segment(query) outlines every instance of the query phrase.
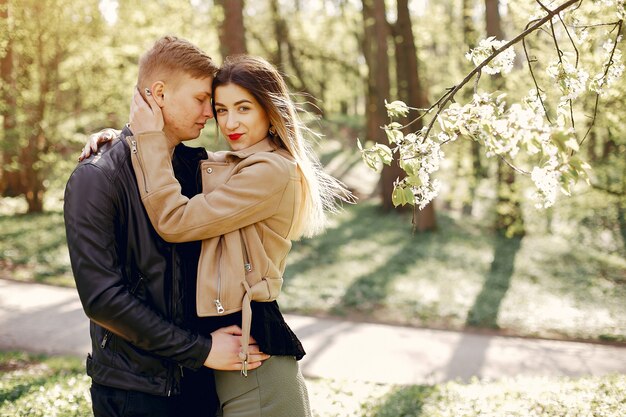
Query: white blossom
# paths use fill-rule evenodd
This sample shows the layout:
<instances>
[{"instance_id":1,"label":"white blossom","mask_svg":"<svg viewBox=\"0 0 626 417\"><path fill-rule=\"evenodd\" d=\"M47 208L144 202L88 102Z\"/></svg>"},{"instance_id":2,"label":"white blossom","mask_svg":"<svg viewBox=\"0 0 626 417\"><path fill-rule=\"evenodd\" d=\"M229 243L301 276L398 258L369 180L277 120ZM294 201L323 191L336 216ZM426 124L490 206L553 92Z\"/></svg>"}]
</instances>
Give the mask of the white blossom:
<instances>
[{"instance_id":1,"label":"white blossom","mask_svg":"<svg viewBox=\"0 0 626 417\"><path fill-rule=\"evenodd\" d=\"M549 76L555 80L565 98L571 100L575 99L585 91L589 75L584 69L578 68L569 62L570 61L564 56L559 60L554 61L545 69Z\"/></svg>"},{"instance_id":2,"label":"white blossom","mask_svg":"<svg viewBox=\"0 0 626 417\"><path fill-rule=\"evenodd\" d=\"M559 185L559 181L560 173L548 167L549 168L534 167L531 173L531 178L538 190L532 195L536 202L535 206L538 208L547 208L552 206L555 202Z\"/></svg>"},{"instance_id":3,"label":"white blossom","mask_svg":"<svg viewBox=\"0 0 626 417\"><path fill-rule=\"evenodd\" d=\"M496 40L493 36L480 41L477 47L466 53L466 58L471 61L477 66L493 54L493 52L507 43L506 41ZM492 61L482 69L488 74L508 73L512 70L515 57L515 53L513 48L509 47L492 60Z\"/></svg>"}]
</instances>

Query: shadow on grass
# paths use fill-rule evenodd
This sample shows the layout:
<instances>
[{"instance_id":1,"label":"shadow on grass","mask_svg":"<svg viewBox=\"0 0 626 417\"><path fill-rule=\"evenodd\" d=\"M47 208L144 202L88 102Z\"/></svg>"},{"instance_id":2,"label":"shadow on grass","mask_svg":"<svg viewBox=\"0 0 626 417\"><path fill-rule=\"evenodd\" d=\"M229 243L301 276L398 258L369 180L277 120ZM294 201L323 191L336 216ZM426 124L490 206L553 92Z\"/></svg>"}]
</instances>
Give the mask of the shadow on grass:
<instances>
[{"instance_id":1,"label":"shadow on grass","mask_svg":"<svg viewBox=\"0 0 626 417\"><path fill-rule=\"evenodd\" d=\"M373 204L358 204L347 209L343 215L351 216L346 220L342 220L337 226L327 229L325 233L312 239L307 239L294 243L294 248L307 254L300 259L289 263L285 275L285 281L289 282L290 278L307 272L320 266L332 264L340 261L341 253L338 248L358 242L367 241L374 241L379 245L387 245L396 244L398 240L411 234L410 219L400 220L397 213L385 213L377 206ZM370 255L366 253L358 256L368 257Z\"/></svg>"},{"instance_id":2,"label":"shadow on grass","mask_svg":"<svg viewBox=\"0 0 626 417\"><path fill-rule=\"evenodd\" d=\"M492 263L481 290L468 313L466 324L470 326L489 328L498 328L497 319L501 304L510 286L512 276L514 272L515 258L521 246L521 239L517 238L510 239L500 236L496 236L494 242L494 257Z\"/></svg>"},{"instance_id":3,"label":"shadow on grass","mask_svg":"<svg viewBox=\"0 0 626 417\"><path fill-rule=\"evenodd\" d=\"M395 279L409 271L421 259L430 255L432 251L432 233L423 233L405 239L401 246L387 258L386 262L380 265L369 273L357 277L345 291L341 302L332 310L332 314L341 314L344 307L362 312L367 312L384 304L389 295L389 291Z\"/></svg>"},{"instance_id":4,"label":"shadow on grass","mask_svg":"<svg viewBox=\"0 0 626 417\"><path fill-rule=\"evenodd\" d=\"M425 385L415 385L411 386L399 388L388 395L368 411L367 415L373 417L416 417L423 416L423 408L428 399L434 394L436 394L436 387Z\"/></svg>"},{"instance_id":5,"label":"shadow on grass","mask_svg":"<svg viewBox=\"0 0 626 417\"><path fill-rule=\"evenodd\" d=\"M33 280L46 283L48 277L56 277L70 273L69 262L63 254L67 253L65 233L62 212L55 211L36 214L24 214L8 216L0 216L0 262L8 269L3 272L11 274L11 265L25 268L32 271L27 274Z\"/></svg>"}]
</instances>

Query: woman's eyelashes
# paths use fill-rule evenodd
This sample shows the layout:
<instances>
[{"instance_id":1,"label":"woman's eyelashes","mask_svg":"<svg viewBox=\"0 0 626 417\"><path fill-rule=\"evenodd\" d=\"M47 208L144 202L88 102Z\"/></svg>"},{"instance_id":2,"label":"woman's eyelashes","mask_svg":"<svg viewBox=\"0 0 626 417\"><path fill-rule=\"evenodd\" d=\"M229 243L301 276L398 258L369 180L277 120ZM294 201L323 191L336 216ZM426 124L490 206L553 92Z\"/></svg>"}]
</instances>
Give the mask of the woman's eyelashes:
<instances>
[{"instance_id":1,"label":"woman's eyelashes","mask_svg":"<svg viewBox=\"0 0 626 417\"><path fill-rule=\"evenodd\" d=\"M250 110L250 107L246 106L241 106L237 108L238 113L239 112L246 112ZM224 114L228 112L229 111L225 108L216 108L216 113L219 114Z\"/></svg>"}]
</instances>

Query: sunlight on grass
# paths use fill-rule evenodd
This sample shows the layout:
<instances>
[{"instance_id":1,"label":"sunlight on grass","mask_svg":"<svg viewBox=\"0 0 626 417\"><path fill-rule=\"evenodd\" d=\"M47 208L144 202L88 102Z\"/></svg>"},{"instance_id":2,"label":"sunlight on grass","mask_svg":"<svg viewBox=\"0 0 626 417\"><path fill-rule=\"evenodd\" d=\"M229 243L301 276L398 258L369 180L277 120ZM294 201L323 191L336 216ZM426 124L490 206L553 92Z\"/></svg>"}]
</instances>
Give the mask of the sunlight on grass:
<instances>
[{"instance_id":1,"label":"sunlight on grass","mask_svg":"<svg viewBox=\"0 0 626 417\"><path fill-rule=\"evenodd\" d=\"M520 377L491 381L475 379L468 383L452 382L435 385L423 385L401 386L360 381L349 381L312 378L306 381L314 417L417 417L421 416L438 417L502 417L578 416L619 417L626 415L626 375L609 375L604 377L562 378ZM50 357L14 352L0 352L0 417L46 416L73 417L92 415L89 393L90 380L84 373L82 360L74 357Z\"/></svg>"},{"instance_id":2,"label":"sunlight on grass","mask_svg":"<svg viewBox=\"0 0 626 417\"><path fill-rule=\"evenodd\" d=\"M409 216L396 213L385 215L370 201L350 208L340 215L324 235L295 243L288 261L285 286L279 302L284 310L304 314L338 315L377 321L433 327L463 328L467 325L503 329L510 333L548 337L570 337L626 341L626 288L623 284L626 261L618 256L588 249L573 240L550 234L530 234L520 241L502 238L487 232L478 220L465 218L458 220L439 212L440 229L437 233L411 234Z\"/></svg>"},{"instance_id":3,"label":"sunlight on grass","mask_svg":"<svg viewBox=\"0 0 626 417\"><path fill-rule=\"evenodd\" d=\"M301 314L327 315L426 327L460 329L468 326L503 330L509 334L531 335L545 337L593 339L626 342L626 259L618 249L601 240L593 245L585 238L583 243L568 234L542 233L536 223L522 240L504 239L487 231L484 221L443 211L438 212L439 231L435 233L411 234L410 213L383 213L373 201L347 207L341 214L332 217L326 234L296 242L288 258L284 289L279 301L283 311ZM62 212L57 211L36 215L0 215L0 277L68 286L74 285L66 246Z\"/></svg>"},{"instance_id":4,"label":"sunlight on grass","mask_svg":"<svg viewBox=\"0 0 626 417\"><path fill-rule=\"evenodd\" d=\"M66 244L62 211L53 211L40 214L22 215L0 215L0 277L10 278L22 281L33 281L56 285L74 286L69 257Z\"/></svg>"}]
</instances>

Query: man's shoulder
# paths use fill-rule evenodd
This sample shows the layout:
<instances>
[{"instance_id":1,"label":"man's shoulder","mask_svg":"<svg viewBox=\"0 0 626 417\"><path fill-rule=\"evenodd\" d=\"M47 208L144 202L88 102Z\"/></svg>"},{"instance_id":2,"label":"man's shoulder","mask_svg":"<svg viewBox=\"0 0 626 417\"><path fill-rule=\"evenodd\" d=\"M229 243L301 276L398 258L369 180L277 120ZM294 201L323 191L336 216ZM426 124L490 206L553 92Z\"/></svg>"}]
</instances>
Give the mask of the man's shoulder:
<instances>
[{"instance_id":1,"label":"man's shoulder","mask_svg":"<svg viewBox=\"0 0 626 417\"><path fill-rule=\"evenodd\" d=\"M101 175L113 181L121 172L130 167L130 159L129 148L124 139L124 132L109 142L102 144L96 153L80 163L75 169L74 174L89 175Z\"/></svg>"}]
</instances>

